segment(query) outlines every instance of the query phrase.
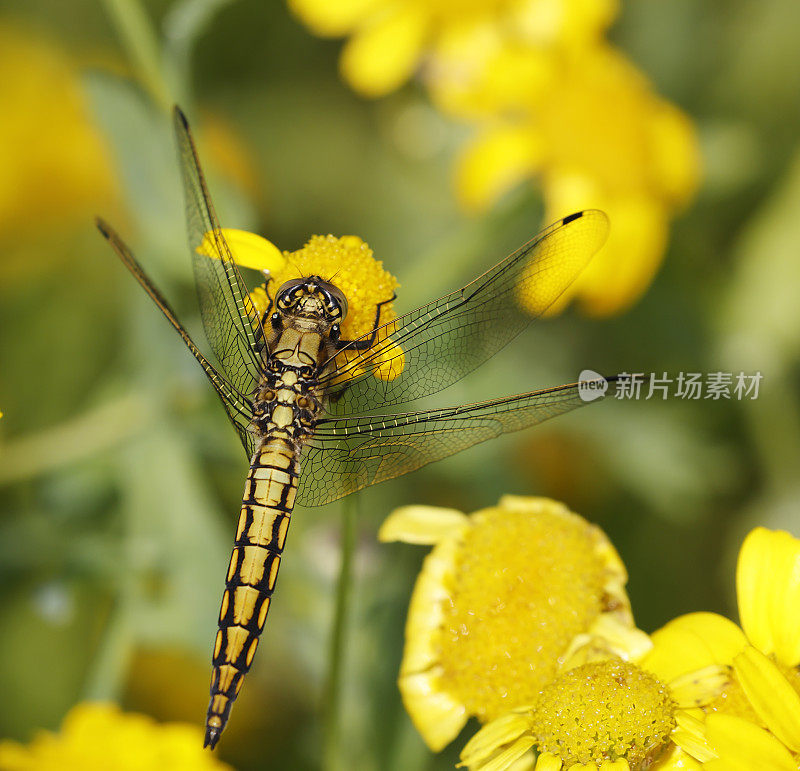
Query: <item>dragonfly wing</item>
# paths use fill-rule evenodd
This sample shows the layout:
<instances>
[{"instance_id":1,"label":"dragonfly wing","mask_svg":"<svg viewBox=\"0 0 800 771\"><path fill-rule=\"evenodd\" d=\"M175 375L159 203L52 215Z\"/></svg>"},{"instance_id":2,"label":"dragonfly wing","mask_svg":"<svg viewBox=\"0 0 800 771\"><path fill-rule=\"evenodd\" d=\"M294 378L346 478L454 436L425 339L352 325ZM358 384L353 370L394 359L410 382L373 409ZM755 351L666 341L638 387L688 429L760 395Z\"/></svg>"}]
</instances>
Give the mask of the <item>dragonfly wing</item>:
<instances>
[{"instance_id":1,"label":"dragonfly wing","mask_svg":"<svg viewBox=\"0 0 800 771\"><path fill-rule=\"evenodd\" d=\"M564 218L543 231L535 238L465 287L395 319L379 328L376 343L366 351L359 352L356 345L345 347L334 356L332 374L328 377L329 410L332 415L367 412L390 405L399 404L443 390L483 363L550 307L578 276L607 238L608 221L604 212L588 210ZM352 343L370 338L371 333Z\"/></svg>"},{"instance_id":2,"label":"dragonfly wing","mask_svg":"<svg viewBox=\"0 0 800 771\"><path fill-rule=\"evenodd\" d=\"M251 394L257 386L262 365L260 352L261 338L259 321L245 284L235 264L216 217L188 124L182 112L176 106L174 116L175 130L179 149L186 204L187 229L202 320L209 344L232 385L242 394Z\"/></svg>"},{"instance_id":3,"label":"dragonfly wing","mask_svg":"<svg viewBox=\"0 0 800 771\"><path fill-rule=\"evenodd\" d=\"M400 414L334 418L321 420L304 455L297 501L305 505L321 505L373 484L397 477L504 433L527 428L586 404L580 395L579 385L575 383L495 400L452 408Z\"/></svg>"},{"instance_id":4,"label":"dragonfly wing","mask_svg":"<svg viewBox=\"0 0 800 771\"><path fill-rule=\"evenodd\" d=\"M101 219L97 219L98 228L124 264L156 304L173 327L199 363L221 400L228 416L234 425L249 457L252 453L253 439L248 427L253 417L253 407L248 397L243 394L215 369L199 350L183 326L178 320L173 310L133 255L130 249L111 226Z\"/></svg>"}]
</instances>

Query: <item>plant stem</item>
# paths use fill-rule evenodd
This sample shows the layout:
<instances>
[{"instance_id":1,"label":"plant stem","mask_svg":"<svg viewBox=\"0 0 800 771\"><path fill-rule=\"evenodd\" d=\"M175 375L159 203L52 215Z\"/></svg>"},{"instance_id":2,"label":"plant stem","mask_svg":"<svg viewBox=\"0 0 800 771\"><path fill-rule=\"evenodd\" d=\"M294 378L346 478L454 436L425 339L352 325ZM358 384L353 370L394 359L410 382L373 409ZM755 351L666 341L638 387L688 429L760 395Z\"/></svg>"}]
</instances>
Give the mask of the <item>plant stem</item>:
<instances>
[{"instance_id":1,"label":"plant stem","mask_svg":"<svg viewBox=\"0 0 800 771\"><path fill-rule=\"evenodd\" d=\"M152 411L146 401L137 393L129 393L114 400L92 408L84 413L55 426L2 443L3 462L0 466L0 484L12 483L42 475L102 454L128 440L152 419Z\"/></svg>"},{"instance_id":2,"label":"plant stem","mask_svg":"<svg viewBox=\"0 0 800 771\"><path fill-rule=\"evenodd\" d=\"M143 84L160 107L167 112L171 107L171 100L164 77L158 37L146 12L138 0L103 0L106 10L120 37L124 47Z\"/></svg>"},{"instance_id":3,"label":"plant stem","mask_svg":"<svg viewBox=\"0 0 800 771\"><path fill-rule=\"evenodd\" d=\"M347 637L349 609L352 583L353 558L356 544L358 507L356 496L351 496L343 500L341 511L341 558L329 652L328 675L324 693L323 714L323 768L327 771L341 771L344 767L341 751L342 676Z\"/></svg>"}]
</instances>

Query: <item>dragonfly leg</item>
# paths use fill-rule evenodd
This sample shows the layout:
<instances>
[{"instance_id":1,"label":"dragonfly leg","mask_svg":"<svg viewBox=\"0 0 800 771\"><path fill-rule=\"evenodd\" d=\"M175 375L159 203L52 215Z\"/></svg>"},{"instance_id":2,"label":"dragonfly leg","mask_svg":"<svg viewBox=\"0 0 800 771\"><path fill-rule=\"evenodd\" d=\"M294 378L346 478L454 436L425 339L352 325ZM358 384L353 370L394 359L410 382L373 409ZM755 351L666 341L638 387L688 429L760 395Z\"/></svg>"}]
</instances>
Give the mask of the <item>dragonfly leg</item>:
<instances>
[{"instance_id":1,"label":"dragonfly leg","mask_svg":"<svg viewBox=\"0 0 800 771\"><path fill-rule=\"evenodd\" d=\"M395 300L397 296L395 292L390 298L377 304L376 307L376 313L374 325L372 333L369 338L351 341L339 340L336 347L340 350L344 348L359 351L367 350L373 346L376 340L378 331L380 327L380 323L381 307Z\"/></svg>"}]
</instances>

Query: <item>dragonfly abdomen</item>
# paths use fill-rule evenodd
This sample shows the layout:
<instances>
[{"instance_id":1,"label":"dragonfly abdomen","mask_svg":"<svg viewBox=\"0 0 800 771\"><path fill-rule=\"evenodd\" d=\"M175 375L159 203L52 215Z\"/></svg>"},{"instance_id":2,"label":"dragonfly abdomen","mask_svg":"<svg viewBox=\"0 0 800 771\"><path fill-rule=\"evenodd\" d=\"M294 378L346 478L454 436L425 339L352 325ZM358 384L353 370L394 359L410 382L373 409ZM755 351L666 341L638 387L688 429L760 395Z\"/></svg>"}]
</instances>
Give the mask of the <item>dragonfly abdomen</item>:
<instances>
[{"instance_id":1,"label":"dragonfly abdomen","mask_svg":"<svg viewBox=\"0 0 800 771\"><path fill-rule=\"evenodd\" d=\"M213 749L227 722L231 707L241 688L244 676L250 668L267 615L275 585L297 487L297 458L294 444L289 437L277 436L266 440L254 454L247 477L234 548L231 557L219 617L219 629L215 640L212 663L211 697L207 714L205 744Z\"/></svg>"}]
</instances>

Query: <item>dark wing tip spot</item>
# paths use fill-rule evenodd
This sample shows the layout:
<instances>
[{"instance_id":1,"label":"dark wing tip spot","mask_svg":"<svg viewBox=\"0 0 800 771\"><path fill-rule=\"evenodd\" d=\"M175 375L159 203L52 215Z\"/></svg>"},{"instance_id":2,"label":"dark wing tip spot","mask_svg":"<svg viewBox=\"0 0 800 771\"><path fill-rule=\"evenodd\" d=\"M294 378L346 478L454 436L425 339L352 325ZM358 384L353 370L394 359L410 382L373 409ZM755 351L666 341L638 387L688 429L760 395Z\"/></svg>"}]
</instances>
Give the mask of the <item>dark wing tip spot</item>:
<instances>
[{"instance_id":1,"label":"dark wing tip spot","mask_svg":"<svg viewBox=\"0 0 800 771\"><path fill-rule=\"evenodd\" d=\"M580 211L567 216L562 219L562 224L565 225L571 222L580 218L584 215L584 211Z\"/></svg>"},{"instance_id":2,"label":"dark wing tip spot","mask_svg":"<svg viewBox=\"0 0 800 771\"><path fill-rule=\"evenodd\" d=\"M101 217L97 216L95 219L95 224L98 229L101 233L106 239L110 240L111 236L111 231L108 225Z\"/></svg>"},{"instance_id":3,"label":"dark wing tip spot","mask_svg":"<svg viewBox=\"0 0 800 771\"><path fill-rule=\"evenodd\" d=\"M173 106L173 113L175 118L184 128L188 129L188 121L185 115L179 106L177 104Z\"/></svg>"}]
</instances>

